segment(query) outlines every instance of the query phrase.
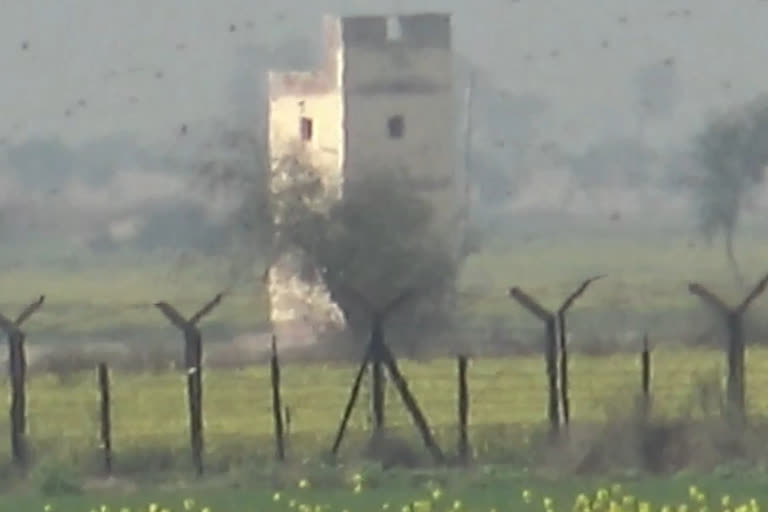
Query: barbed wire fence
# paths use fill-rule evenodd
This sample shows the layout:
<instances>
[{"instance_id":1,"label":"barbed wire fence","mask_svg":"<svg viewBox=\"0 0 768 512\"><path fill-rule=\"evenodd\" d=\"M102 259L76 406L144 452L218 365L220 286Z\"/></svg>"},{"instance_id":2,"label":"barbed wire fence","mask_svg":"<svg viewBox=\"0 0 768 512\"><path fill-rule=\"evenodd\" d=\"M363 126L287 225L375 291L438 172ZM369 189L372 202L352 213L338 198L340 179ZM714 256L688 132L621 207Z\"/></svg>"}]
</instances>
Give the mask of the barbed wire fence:
<instances>
[{"instance_id":1,"label":"barbed wire fence","mask_svg":"<svg viewBox=\"0 0 768 512\"><path fill-rule=\"evenodd\" d=\"M503 456L507 448L548 422L554 431L565 425L606 421L622 409L628 415L627 396L647 398L655 414L672 416L705 415L736 410L740 418L768 414L768 400L760 392L768 383L768 349L746 346L744 330L748 308L768 284L767 275L734 307L700 285L690 284L690 292L715 305L724 318L731 340L721 346L668 350L651 335L649 344L636 343L633 350L601 355L571 348L565 373L560 359L552 379L552 354L543 362L542 349L496 357L470 353L465 385L468 399L468 440L473 458L489 461ZM26 361L19 362L19 342L13 344L10 378L3 385L15 389L9 416L0 416L0 434L11 440L5 452L0 446L0 453L22 468L48 454L57 454L99 471L140 471L143 464L163 469L188 464L189 446L182 440L190 434L188 404L182 392L191 372L134 372L111 368L106 361L69 375L36 374L23 385L28 408L19 407L19 368L26 370ZM282 362L281 409L274 412L273 388L267 364L228 369L210 368L192 395L200 398L193 438L194 466L201 475L203 453L210 468L274 458L275 413L284 424L283 459L327 452L349 391L349 381L355 371L352 365L330 361L310 363L290 360ZM461 385L455 359L445 356L426 361L401 361L402 372L424 412L438 444L454 447L462 413L458 401ZM375 426L371 407L361 407L351 416L348 432L350 453L362 448ZM404 407L396 400L386 400L387 429L412 442L416 439ZM370 376L362 378L361 402L372 403ZM562 359L568 332L556 333L558 356ZM553 401L557 402L557 429L553 429ZM15 332L9 322L5 331ZM131 305L150 310L152 306ZM507 297L510 310L515 306Z\"/></svg>"}]
</instances>

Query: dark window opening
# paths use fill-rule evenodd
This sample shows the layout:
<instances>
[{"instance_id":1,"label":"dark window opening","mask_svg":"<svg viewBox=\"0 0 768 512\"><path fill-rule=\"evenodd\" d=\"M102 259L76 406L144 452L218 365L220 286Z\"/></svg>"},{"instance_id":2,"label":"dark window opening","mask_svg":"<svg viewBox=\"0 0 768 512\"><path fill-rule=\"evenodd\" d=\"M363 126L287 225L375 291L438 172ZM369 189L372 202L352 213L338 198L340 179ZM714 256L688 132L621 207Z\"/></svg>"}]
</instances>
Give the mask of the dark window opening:
<instances>
[{"instance_id":1,"label":"dark window opening","mask_svg":"<svg viewBox=\"0 0 768 512\"><path fill-rule=\"evenodd\" d=\"M302 117L300 121L300 136L303 141L308 141L312 139L313 133L313 123L312 119L306 117Z\"/></svg>"},{"instance_id":2,"label":"dark window opening","mask_svg":"<svg viewBox=\"0 0 768 512\"><path fill-rule=\"evenodd\" d=\"M404 131L404 121L403 116L399 115L389 117L388 123L388 127L389 137L398 139L403 137Z\"/></svg>"}]
</instances>

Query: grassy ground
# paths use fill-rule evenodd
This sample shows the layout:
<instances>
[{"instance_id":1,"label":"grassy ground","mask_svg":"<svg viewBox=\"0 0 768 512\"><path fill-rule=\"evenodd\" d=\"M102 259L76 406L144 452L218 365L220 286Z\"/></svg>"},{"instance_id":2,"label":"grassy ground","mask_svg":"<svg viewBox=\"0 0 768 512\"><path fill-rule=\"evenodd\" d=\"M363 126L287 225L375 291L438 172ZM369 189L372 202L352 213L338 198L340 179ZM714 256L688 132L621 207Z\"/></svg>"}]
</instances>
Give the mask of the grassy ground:
<instances>
[{"instance_id":1,"label":"grassy ground","mask_svg":"<svg viewBox=\"0 0 768 512\"><path fill-rule=\"evenodd\" d=\"M462 308L469 324L464 335L474 343L483 343L477 331L498 322L532 330L541 328L505 296L508 285L518 285L552 307L586 275L609 274L575 306L569 325L578 335L598 326L604 331L651 328L655 345L653 379L654 410L663 415L677 415L702 409L702 383L717 381L725 359L719 349L680 350L670 347L700 307L684 288L688 280L700 280L735 300L740 292L730 282L720 248L692 247L682 238L616 235L585 238L562 233L547 237L521 237L513 244L495 244L469 260L462 278ZM27 301L44 292L49 301L28 324L29 340L90 339L154 340L178 336L149 304L162 297L189 313L228 284L228 276L217 261L196 261L179 270L161 258L101 263L76 262L68 267L55 259L45 264L4 264L0 273L0 311L14 313ZM423 479L403 472L357 494L349 489L286 489L275 503L272 490L241 482L240 487L97 492L55 499L22 493L0 496L0 510L41 510L52 503L56 510L78 512L108 504L112 511L161 503L182 511L185 497L218 512L253 510L309 510L298 505L329 505L329 510L379 510L429 498ZM113 375L113 431L116 471L128 480L151 471L183 474L189 471L183 374L167 372ZM527 436L545 419L545 376L541 355L474 360L470 370L472 444L480 461L525 465ZM273 453L267 368L255 367L243 370L208 370L205 375L206 454L209 470L221 474L272 461ZM30 444L39 465L52 464L93 475L100 469L95 374L34 375L28 391ZM294 463L328 450L355 370L347 365L290 363L283 368L284 399L291 412L289 454ZM593 422L629 409L641 382L637 354L627 353L600 357L574 354L571 366L571 401L574 422ZM498 475L472 472L446 483L444 510L461 500L461 510L524 510L519 497L524 488L534 491L538 511L545 495L555 501L552 512L570 509L575 495L608 483L573 479L567 483L549 483L501 471ZM403 362L403 368L442 445L449 453L455 445L455 361L444 359L427 363ZM628 492L653 499L655 506L685 500L690 484L741 499L768 500L761 478L746 475L738 478L694 477L626 482ZM206 332L224 336L256 328L264 321L263 299L255 287L241 286L206 322ZM768 349L753 346L748 353L748 401L752 415L768 416L768 396L760 392L768 386ZM739 241L738 250L745 273L751 281L767 270L768 242L757 238ZM389 389L387 420L391 428L415 444L419 442L401 405ZM367 414L361 409L355 413L345 454L353 453L367 436ZM0 413L0 440L8 438L8 418ZM9 460L7 443L0 442L0 462ZM755 318L768 311L765 300L756 304Z\"/></svg>"},{"instance_id":2,"label":"grassy ground","mask_svg":"<svg viewBox=\"0 0 768 512\"><path fill-rule=\"evenodd\" d=\"M187 471L187 418L183 373L167 371L155 374L113 374L113 439L117 472L136 475L146 469ZM485 462L519 460L528 433L546 419L546 383L542 356L473 360L468 378L471 395L471 434L477 457ZM242 370L208 370L204 375L206 436L209 467L220 472L245 465L249 460L270 460L273 454L271 404L268 368L255 367ZM28 424L31 446L40 459L59 459L91 473L99 469L98 415L95 372L75 374L33 376L28 386ZM330 447L356 369L350 365L304 364L287 362L282 370L284 404L291 409L289 449L294 459L318 456ZM600 422L610 415L630 413L641 383L638 356L626 353L601 358L576 354L572 357L570 383L572 416L575 422ZM717 396L709 396L702 406L702 390L706 384L719 389L725 354L716 350L657 351L654 356L652 389L655 412L669 416L702 413L703 406L717 408ZM442 445L449 451L455 446L456 412L456 362L444 359L430 362L401 362L411 388L423 407ZM759 348L748 351L748 400L751 414L768 417L768 395L762 392L768 385L768 349ZM392 386L388 386L387 423L416 445L420 442ZM350 444L363 439L368 423L366 407L361 405L352 417ZM7 439L9 426L6 415L0 415L0 440ZM8 446L0 442L0 460L8 460ZM360 401L365 405L369 397L365 388Z\"/></svg>"},{"instance_id":3,"label":"grassy ground","mask_svg":"<svg viewBox=\"0 0 768 512\"><path fill-rule=\"evenodd\" d=\"M556 482L500 474L470 472L440 480L406 474L399 474L371 487L364 476L358 490L356 482L350 481L346 489L316 489L310 481L308 488L300 488L296 483L292 488L282 489L252 487L244 489L198 486L167 491L146 489L140 491L111 493L98 492L74 496L48 497L31 494L14 494L0 497L0 509L29 512L51 510L58 512L88 512L92 510L126 511L203 511L217 512L274 511L306 511L323 510L328 512L355 511L365 512L450 510L457 511L572 511L670 511L691 510L759 512L761 506L768 506L768 489L762 476L745 474L732 479L712 475L688 475L666 478L645 478L628 481L604 481L579 478ZM585 499L590 500L589 509L585 505Z\"/></svg>"},{"instance_id":4,"label":"grassy ground","mask_svg":"<svg viewBox=\"0 0 768 512\"><path fill-rule=\"evenodd\" d=\"M468 337L495 324L539 328L535 321L505 296L509 286L518 285L553 308L584 278L597 274L607 274L608 278L596 284L574 307L571 322L576 330L615 329L643 329L652 326L667 337L680 330L698 304L685 290L688 280L700 280L722 291L733 301L742 293L734 287L719 244L707 249L700 243L690 246L685 236L615 230L609 233L550 232L517 235L503 243L494 241L468 260L462 276L461 308ZM172 255L127 255L100 257L91 255L51 257L44 260L26 259L18 261L0 255L0 311L13 315L28 301L44 293L48 298L47 304L28 324L31 339L44 340L117 338L134 341L172 337L172 331L163 317L149 305L160 298L177 305L184 312L192 312L231 282L228 261L201 257L189 258L183 265ZM205 329L212 337L229 336L264 325L264 299L255 279L236 288L224 304L205 320ZM768 270L768 238L745 235L737 241L737 251L747 278L753 281ZM768 307L757 304L758 311L768 312Z\"/></svg>"}]
</instances>

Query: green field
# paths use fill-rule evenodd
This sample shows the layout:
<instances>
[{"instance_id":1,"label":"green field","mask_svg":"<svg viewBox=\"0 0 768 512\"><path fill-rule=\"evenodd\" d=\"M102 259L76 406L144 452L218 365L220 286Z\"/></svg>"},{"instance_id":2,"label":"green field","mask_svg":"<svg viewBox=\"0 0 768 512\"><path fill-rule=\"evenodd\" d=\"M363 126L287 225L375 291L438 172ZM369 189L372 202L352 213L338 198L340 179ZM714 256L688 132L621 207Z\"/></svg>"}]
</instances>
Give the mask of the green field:
<instances>
[{"instance_id":1,"label":"green field","mask_svg":"<svg viewBox=\"0 0 768 512\"><path fill-rule=\"evenodd\" d=\"M685 288L694 279L711 286L733 302L745 291L734 286L719 246L706 248L678 236L615 232L583 236L560 232L544 236L519 235L514 241L491 244L468 261L461 278L461 320L456 332L470 353L482 354L487 345L510 347L509 356L493 358L479 355L470 364L470 439L476 461L519 471L540 461L532 446L546 419L546 381L542 355L518 350L520 344L537 347L542 327L505 295L509 286L518 285L552 308L585 277L607 273L574 307L568 319L576 349L596 339L607 348L599 356L573 350L570 381L573 426L592 425L630 414L641 383L637 339L622 337L622 333L650 331L653 348L653 409L658 417L698 417L716 412L722 374L725 355L713 342L695 349L681 346L712 325L712 317ZM28 344L66 347L77 341L119 340L127 348L144 349L162 344L178 348L179 335L150 304L163 298L189 313L231 283L223 259L198 258L179 269L171 260L155 255L124 255L106 262L86 256L65 261L53 254L45 261L9 261L7 253L0 258L0 310L11 316L30 300L44 292L47 304L27 322ZM190 475L184 375L171 369L155 371L112 371L113 437L116 476L127 481L142 481L153 475ZM101 470L95 372L72 371L63 366L58 372L31 375L28 391L28 430L35 471L72 472L77 480L97 477ZM207 368L204 376L205 392L206 466L211 475L240 474L258 466L257 476L274 465L268 369L262 364L240 369ZM293 480L301 478L307 461L319 462L330 447L356 369L351 364L286 362L283 368L283 398L291 413L288 453ZM444 451L451 457L456 447L456 347L452 347L431 361L402 360L402 368ZM155 501L178 507L186 496L211 506L213 511L285 510L298 508L272 501L272 490L196 490L188 495L181 491L92 494L62 498L55 509L76 512L107 503L114 507L143 506ZM509 489L484 473L454 482L456 497L473 510L503 510L528 484L564 503L595 482L550 485L518 477ZM264 325L264 300L256 280L239 284L202 326L210 344ZM768 297L757 301L748 321L748 407L753 419L768 418L768 349L759 345L768 339L763 319L768 311ZM304 504L329 504L333 510L379 510L384 503L401 505L424 495L424 487L390 481L359 496L347 490L305 490ZM736 246L745 275L752 282L768 270L768 238L742 238ZM359 465L361 449L369 435L366 407L368 389L364 389L342 452L342 461ZM387 422L389 430L423 458L420 441L394 391L388 387ZM693 480L665 487L661 482L640 481L635 488L662 501L684 492ZM8 445L8 418L0 413L0 482L13 480ZM712 481L715 490L745 497L756 492L752 480L725 483ZM49 498L0 497L0 510L10 503L23 510L41 510ZM324 470L307 469L309 479L324 478ZM486 490L461 487L465 479Z\"/></svg>"},{"instance_id":2,"label":"green field","mask_svg":"<svg viewBox=\"0 0 768 512\"><path fill-rule=\"evenodd\" d=\"M724 293L732 301L743 293L734 286L719 244L708 247L699 242L690 246L688 236L640 231L624 232L615 228L610 232L549 231L518 234L510 240L489 242L483 250L469 259L461 275L460 324L462 335L479 344L497 326L524 337L540 326L505 295L509 286L518 285L553 308L583 279L599 273L609 277L593 286L574 307L571 314L573 329L585 333L651 329L669 342L688 327L691 312L700 310L698 302L685 291L688 280L699 280ZM194 257L182 266L173 255L124 254L102 258L92 255L55 257L55 251L42 261L31 258L11 259L7 254L0 257L0 310L12 316L28 301L44 293L48 298L46 305L28 324L30 339L42 341L117 339L138 343L172 338L176 333L150 304L161 299L173 303L183 312L193 311L215 294L231 285L227 257ZM221 307L205 320L204 330L211 338L224 339L265 325L265 301L254 269L252 279L237 286ZM748 281L758 280L768 269L768 238L747 233L737 240L737 252ZM755 318L768 311L768 300L756 303Z\"/></svg>"},{"instance_id":3,"label":"green field","mask_svg":"<svg viewBox=\"0 0 768 512\"><path fill-rule=\"evenodd\" d=\"M155 374L113 374L113 437L117 473L135 475L150 470L187 472L189 467L184 373L167 371ZM477 460L499 463L525 463L530 454L525 451L526 436L545 421L546 387L542 356L474 360L470 366L469 381L471 396L471 438ZM215 472L225 472L256 460L269 461L274 457L268 368L255 367L242 370L209 370L203 375L208 468ZM93 475L99 472L98 405L94 371L70 375L33 376L28 387L30 444L38 459L60 461ZM356 369L350 365L306 364L295 362L283 366L283 398L291 413L289 448L291 459L318 458L330 447ZM570 384L573 422L588 424L632 411L632 399L639 393L640 377L638 358L630 353L598 358L577 354L572 357ZM706 414L700 399L702 381L711 383L711 375L724 367L724 354L714 350L658 351L654 353L652 391L656 413L668 417ZM456 362L448 358L429 362L403 361L402 367L442 446L450 454L456 445ZM759 348L748 352L748 399L752 416L768 416L768 396L763 391L768 385L768 350ZM389 390L387 424L414 447L420 442L397 396ZM354 458L367 431L367 409L363 404L352 418L350 440L343 453ZM0 414L0 440L8 439L8 419ZM0 460L9 461L8 445L1 443ZM365 405L369 395L364 388L360 402Z\"/></svg>"},{"instance_id":4,"label":"green field","mask_svg":"<svg viewBox=\"0 0 768 512\"><path fill-rule=\"evenodd\" d=\"M758 512L768 499L768 492L763 475L745 474L735 478L689 475L661 479L647 478L622 482L577 478L564 482L545 481L488 470L449 475L403 474L383 480L371 481L363 474L349 476L346 488L318 488L309 480L302 479L287 487L267 489L256 486L246 490L229 487L208 488L204 486L170 491L147 490L117 493L95 493L81 496L47 497L32 495L0 496L1 510L69 512L111 511L172 512L235 512L258 511L337 512L348 511L371 512L388 511L407 512L449 511L462 512L520 511L563 512L674 512L690 510Z\"/></svg>"}]
</instances>

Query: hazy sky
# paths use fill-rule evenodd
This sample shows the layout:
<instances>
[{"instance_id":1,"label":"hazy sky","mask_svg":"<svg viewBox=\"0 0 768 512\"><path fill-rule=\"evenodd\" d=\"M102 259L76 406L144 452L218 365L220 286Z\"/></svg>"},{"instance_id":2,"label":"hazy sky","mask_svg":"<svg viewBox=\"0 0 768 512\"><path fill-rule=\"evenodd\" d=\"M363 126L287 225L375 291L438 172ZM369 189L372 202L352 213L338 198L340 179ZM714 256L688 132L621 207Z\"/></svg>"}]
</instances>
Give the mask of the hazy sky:
<instances>
[{"instance_id":1,"label":"hazy sky","mask_svg":"<svg viewBox=\"0 0 768 512\"><path fill-rule=\"evenodd\" d=\"M232 108L231 78L238 63L238 49L280 40L319 36L322 12L360 13L398 10L398 2L366 0L137 0L114 2L99 0L3 0L0 17L0 138L17 143L30 134L53 134L73 143L119 131L134 131L147 143L174 139L181 123L193 123L226 115ZM637 68L673 56L678 67L685 100L669 125L651 132L656 141L674 140L696 128L710 109L747 99L768 85L766 30L768 26L768 1L755 0L517 0L401 1L410 10L448 10L454 14L455 50L470 57L510 92L536 91L552 100L550 137L567 145L618 131L633 132L632 79ZM29 41L29 49L21 51L22 42ZM724 80L732 82L729 90L723 86Z\"/></svg>"}]
</instances>

